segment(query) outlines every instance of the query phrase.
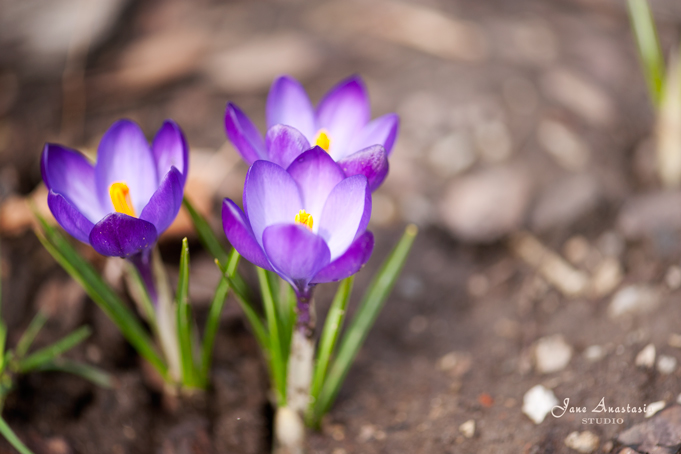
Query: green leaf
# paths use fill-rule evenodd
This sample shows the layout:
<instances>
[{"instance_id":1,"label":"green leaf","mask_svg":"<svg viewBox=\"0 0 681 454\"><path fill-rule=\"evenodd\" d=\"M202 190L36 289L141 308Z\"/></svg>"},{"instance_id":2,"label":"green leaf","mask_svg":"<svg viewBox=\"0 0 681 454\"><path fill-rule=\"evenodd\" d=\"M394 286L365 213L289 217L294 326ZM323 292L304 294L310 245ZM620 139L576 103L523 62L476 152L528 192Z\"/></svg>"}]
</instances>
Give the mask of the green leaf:
<instances>
[{"instance_id":1,"label":"green leaf","mask_svg":"<svg viewBox=\"0 0 681 454\"><path fill-rule=\"evenodd\" d=\"M37 371L58 371L77 375L92 382L100 387L109 388L113 387L113 378L107 373L98 368L76 361L66 358L59 357L44 363L35 369Z\"/></svg>"},{"instance_id":2,"label":"green leaf","mask_svg":"<svg viewBox=\"0 0 681 454\"><path fill-rule=\"evenodd\" d=\"M113 290L104 281L94 268L85 260L57 230L52 227L34 210L35 215L39 222L40 229L36 229L36 234L43 245L53 257L74 279L80 283L90 297L106 314L114 323L128 341L163 377L167 377L167 367L164 361L155 348L148 334L137 319Z\"/></svg>"},{"instance_id":3,"label":"green leaf","mask_svg":"<svg viewBox=\"0 0 681 454\"><path fill-rule=\"evenodd\" d=\"M46 322L49 318L40 310L34 317L26 330L21 337L17 344L15 351L16 356L20 358L24 357L32 344L35 338Z\"/></svg>"},{"instance_id":4,"label":"green leaf","mask_svg":"<svg viewBox=\"0 0 681 454\"><path fill-rule=\"evenodd\" d=\"M222 278L217 287L211 304L205 329L202 346L201 375L205 385L208 384L211 364L212 360L213 348L219 326L220 318L230 287L229 280ZM235 275L240 258L240 256L236 249L232 249L227 262L227 267L226 274L231 277Z\"/></svg>"},{"instance_id":5,"label":"green leaf","mask_svg":"<svg viewBox=\"0 0 681 454\"><path fill-rule=\"evenodd\" d=\"M326 378L319 396L314 405L314 411L310 422L317 427L322 417L329 409L336 397L354 359L375 321L387 297L391 292L405 262L418 230L415 225L409 225L398 243L373 279L359 306L357 311L340 345L337 356L333 362Z\"/></svg>"},{"instance_id":6,"label":"green leaf","mask_svg":"<svg viewBox=\"0 0 681 454\"><path fill-rule=\"evenodd\" d=\"M4 419L5 418L0 417L0 432L11 445L21 454L33 454L23 443L16 435L8 425Z\"/></svg>"},{"instance_id":7,"label":"green leaf","mask_svg":"<svg viewBox=\"0 0 681 454\"><path fill-rule=\"evenodd\" d=\"M353 286L354 275L341 281L327 316L321 336L317 353L317 358L310 390L311 404L317 401L324 382L330 361L335 349L336 343L341 330L346 313L347 306ZM314 408L312 404L309 410L313 412Z\"/></svg>"},{"instance_id":8,"label":"green leaf","mask_svg":"<svg viewBox=\"0 0 681 454\"><path fill-rule=\"evenodd\" d=\"M19 358L18 365L18 372L25 373L35 369L52 360L63 353L71 349L87 338L91 333L90 327L83 326L50 346L43 348L24 358Z\"/></svg>"},{"instance_id":9,"label":"green leaf","mask_svg":"<svg viewBox=\"0 0 681 454\"><path fill-rule=\"evenodd\" d=\"M176 296L177 324L182 372L182 380L185 385L194 385L198 383L195 376L195 364L193 354L193 335L191 314L188 302L189 276L189 251L187 237L182 240L182 248L180 262L180 269Z\"/></svg>"},{"instance_id":10,"label":"green leaf","mask_svg":"<svg viewBox=\"0 0 681 454\"><path fill-rule=\"evenodd\" d=\"M283 359L283 355L282 340L280 336L279 323L277 319L277 310L274 305L274 300L268 278L265 270L256 266L259 280L269 335L269 341L268 349L270 360L272 379L274 387L278 394L278 406L283 406L286 402L286 364Z\"/></svg>"},{"instance_id":11,"label":"green leaf","mask_svg":"<svg viewBox=\"0 0 681 454\"><path fill-rule=\"evenodd\" d=\"M628 0L628 9L633 31L647 84L650 96L653 104L656 108L660 106L664 84L665 64L653 16L647 0Z\"/></svg>"},{"instance_id":12,"label":"green leaf","mask_svg":"<svg viewBox=\"0 0 681 454\"><path fill-rule=\"evenodd\" d=\"M130 263L126 263L126 270L132 278L132 284L134 288L131 288L131 295L138 304L138 310L142 311L145 318L151 327L153 332L157 334L158 330L156 316L156 312L148 290L137 267Z\"/></svg>"},{"instance_id":13,"label":"green leaf","mask_svg":"<svg viewBox=\"0 0 681 454\"><path fill-rule=\"evenodd\" d=\"M246 316L260 346L264 352L268 352L269 340L269 335L264 326L259 315L254 308L252 303L241 287L238 282L230 278L228 274L223 272L223 279L225 279L229 282L230 286L234 293L241 308Z\"/></svg>"}]
</instances>

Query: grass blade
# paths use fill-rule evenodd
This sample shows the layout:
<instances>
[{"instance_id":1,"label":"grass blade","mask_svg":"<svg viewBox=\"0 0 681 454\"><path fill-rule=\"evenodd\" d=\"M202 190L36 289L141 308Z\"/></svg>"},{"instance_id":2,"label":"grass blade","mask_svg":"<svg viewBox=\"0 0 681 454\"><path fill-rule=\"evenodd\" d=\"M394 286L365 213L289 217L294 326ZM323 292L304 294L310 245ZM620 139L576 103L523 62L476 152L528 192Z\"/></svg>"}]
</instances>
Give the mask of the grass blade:
<instances>
[{"instance_id":1,"label":"grass blade","mask_svg":"<svg viewBox=\"0 0 681 454\"><path fill-rule=\"evenodd\" d=\"M317 356L312 383L310 390L311 403L316 402L323 385L331 358L334 351L338 337L344 321L347 306L354 282L354 276L351 276L340 283L331 306L327 315L317 351Z\"/></svg>"},{"instance_id":2,"label":"grass blade","mask_svg":"<svg viewBox=\"0 0 681 454\"><path fill-rule=\"evenodd\" d=\"M46 322L49 318L40 310L34 317L26 330L22 335L17 344L15 351L16 356L20 358L24 357L32 344L35 338Z\"/></svg>"},{"instance_id":3,"label":"grass blade","mask_svg":"<svg viewBox=\"0 0 681 454\"><path fill-rule=\"evenodd\" d=\"M225 273L222 277L229 282L230 287L233 291L241 308L246 316L253 330L257 340L261 348L264 352L268 352L269 340L269 335L260 317L253 307L253 305L247 295L243 291L240 285L238 285L237 281L233 280Z\"/></svg>"},{"instance_id":4,"label":"grass blade","mask_svg":"<svg viewBox=\"0 0 681 454\"><path fill-rule=\"evenodd\" d=\"M315 405L312 420L313 425L318 425L322 417L330 408L355 357L380 311L387 297L391 292L405 262L418 230L415 225L409 225L398 243L372 281L360 304L358 309L340 345L337 356L331 367Z\"/></svg>"},{"instance_id":5,"label":"grass blade","mask_svg":"<svg viewBox=\"0 0 681 454\"><path fill-rule=\"evenodd\" d=\"M628 9L634 36L636 40L639 55L642 63L644 75L648 86L649 94L654 105L657 109L661 103L664 84L665 64L653 16L647 0L628 0Z\"/></svg>"},{"instance_id":6,"label":"grass blade","mask_svg":"<svg viewBox=\"0 0 681 454\"><path fill-rule=\"evenodd\" d=\"M80 362L65 358L54 358L54 359L43 364L35 369L39 371L56 371L68 373L79 376L101 387L108 388L113 387L113 378L107 373L98 368Z\"/></svg>"},{"instance_id":7,"label":"grass blade","mask_svg":"<svg viewBox=\"0 0 681 454\"><path fill-rule=\"evenodd\" d=\"M18 372L25 373L35 369L52 360L56 357L71 349L90 336L91 332L90 327L83 326L55 343L37 351L23 359L19 359L18 368Z\"/></svg>"},{"instance_id":8,"label":"grass blade","mask_svg":"<svg viewBox=\"0 0 681 454\"><path fill-rule=\"evenodd\" d=\"M188 303L189 275L189 254L187 237L182 240L182 248L180 262L180 268L176 298L176 307L178 338L180 353L182 373L182 380L185 385L192 385L196 384L195 370L195 364L193 354L193 335L191 313L191 309Z\"/></svg>"},{"instance_id":9,"label":"grass blade","mask_svg":"<svg viewBox=\"0 0 681 454\"><path fill-rule=\"evenodd\" d=\"M204 334L201 355L201 376L205 384L208 384L213 351L213 347L219 326L220 318L230 287L229 281L223 277L220 281L216 289L210 308ZM235 275L240 256L236 249L232 249L229 255L226 268L226 274L231 277Z\"/></svg>"},{"instance_id":10,"label":"grass blade","mask_svg":"<svg viewBox=\"0 0 681 454\"><path fill-rule=\"evenodd\" d=\"M259 280L260 286L269 334L269 344L267 349L270 358L272 379L274 387L278 394L278 406L285 406L286 398L286 364L283 359L282 340L280 336L279 323L277 319L277 311L268 278L265 270L256 266Z\"/></svg>"},{"instance_id":11,"label":"grass blade","mask_svg":"<svg viewBox=\"0 0 681 454\"><path fill-rule=\"evenodd\" d=\"M167 375L167 367L164 361L156 350L148 334L137 319L113 290L103 280L97 272L73 247L59 232L52 227L34 210L35 215L39 222L41 229L36 230L36 234L43 245L53 257L85 290L90 297L106 314L116 325L123 335L137 351L144 358L160 372L164 379Z\"/></svg>"},{"instance_id":12,"label":"grass blade","mask_svg":"<svg viewBox=\"0 0 681 454\"><path fill-rule=\"evenodd\" d=\"M8 425L4 419L5 418L0 417L0 432L11 445L21 454L33 454L23 443L16 435Z\"/></svg>"}]
</instances>

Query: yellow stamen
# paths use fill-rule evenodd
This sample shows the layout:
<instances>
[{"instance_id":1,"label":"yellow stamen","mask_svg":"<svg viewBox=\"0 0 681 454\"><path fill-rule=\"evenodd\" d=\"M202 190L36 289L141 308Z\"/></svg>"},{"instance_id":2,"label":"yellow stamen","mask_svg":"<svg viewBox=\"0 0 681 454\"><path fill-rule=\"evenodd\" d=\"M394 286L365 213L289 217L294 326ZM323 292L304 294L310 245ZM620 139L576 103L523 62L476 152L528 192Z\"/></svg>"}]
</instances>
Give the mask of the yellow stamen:
<instances>
[{"instance_id":1,"label":"yellow stamen","mask_svg":"<svg viewBox=\"0 0 681 454\"><path fill-rule=\"evenodd\" d=\"M321 129L318 133L315 141L315 145L320 147L323 149L328 152L330 145L330 139L325 129Z\"/></svg>"},{"instance_id":2,"label":"yellow stamen","mask_svg":"<svg viewBox=\"0 0 681 454\"><path fill-rule=\"evenodd\" d=\"M313 219L312 215L308 213L304 210L299 210L299 213L295 215L295 222L306 226L311 230L312 230L313 224Z\"/></svg>"},{"instance_id":3,"label":"yellow stamen","mask_svg":"<svg viewBox=\"0 0 681 454\"><path fill-rule=\"evenodd\" d=\"M131 201L129 188L125 182L116 182L111 185L109 191L110 195L115 211L121 213L134 217L136 217L136 215Z\"/></svg>"}]
</instances>

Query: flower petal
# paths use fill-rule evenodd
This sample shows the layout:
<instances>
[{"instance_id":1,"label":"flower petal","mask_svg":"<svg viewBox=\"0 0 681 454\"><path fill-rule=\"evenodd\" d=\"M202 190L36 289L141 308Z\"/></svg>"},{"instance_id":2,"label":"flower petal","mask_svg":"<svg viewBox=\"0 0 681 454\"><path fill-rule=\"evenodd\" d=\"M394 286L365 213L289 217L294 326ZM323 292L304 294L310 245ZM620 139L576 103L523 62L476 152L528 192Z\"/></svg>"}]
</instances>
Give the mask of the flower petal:
<instances>
[{"instance_id":1,"label":"flower petal","mask_svg":"<svg viewBox=\"0 0 681 454\"><path fill-rule=\"evenodd\" d=\"M98 148L97 161L95 165L95 180L100 203L109 213L114 211L109 192L111 184L115 182L125 182L129 188L131 200L136 213L140 213L158 187L158 176L155 162L150 148L139 126L130 120L119 120L107 131L101 140Z\"/></svg>"},{"instance_id":2,"label":"flower petal","mask_svg":"<svg viewBox=\"0 0 681 454\"><path fill-rule=\"evenodd\" d=\"M41 157L41 169L42 177L48 189L60 194L92 223L97 222L109 212L101 207L95 188L95 173L93 165L81 154L74 150L54 144L46 144Z\"/></svg>"},{"instance_id":3,"label":"flower petal","mask_svg":"<svg viewBox=\"0 0 681 454\"><path fill-rule=\"evenodd\" d=\"M283 76L275 80L270 89L267 100L267 124L269 129L275 125L280 124L291 126L300 131L310 141L314 140L314 136L316 132L315 125L314 109L302 85L296 80L288 76Z\"/></svg>"},{"instance_id":4,"label":"flower petal","mask_svg":"<svg viewBox=\"0 0 681 454\"><path fill-rule=\"evenodd\" d=\"M266 147L268 151L268 159L286 169L295 158L305 151L311 148L309 143L303 134L293 127L279 124L270 128L266 135Z\"/></svg>"},{"instance_id":5,"label":"flower petal","mask_svg":"<svg viewBox=\"0 0 681 454\"><path fill-rule=\"evenodd\" d=\"M145 250L153 247L157 240L157 232L153 224L147 221L132 217L122 213L113 213L108 215L94 226L90 234L90 243L95 250L99 253L106 256L128 257Z\"/></svg>"},{"instance_id":6,"label":"flower petal","mask_svg":"<svg viewBox=\"0 0 681 454\"><path fill-rule=\"evenodd\" d=\"M170 120L166 120L156 135L152 144L152 151L156 163L158 178L161 179L170 171L171 167L175 167L180 172L182 185L183 187L187 177L189 161L188 157L189 149L186 140L182 131L174 121Z\"/></svg>"},{"instance_id":7,"label":"flower petal","mask_svg":"<svg viewBox=\"0 0 681 454\"><path fill-rule=\"evenodd\" d=\"M89 235L95 224L88 219L71 203L61 194L56 193L53 189L49 191L47 200L49 208L57 221L69 234L78 240L89 244Z\"/></svg>"},{"instance_id":8,"label":"flower petal","mask_svg":"<svg viewBox=\"0 0 681 454\"><path fill-rule=\"evenodd\" d=\"M317 273L311 282L316 284L341 280L346 278L358 272L369 259L373 250L374 244L374 238L372 232L366 231L352 243L345 253L336 259Z\"/></svg>"},{"instance_id":9,"label":"flower petal","mask_svg":"<svg viewBox=\"0 0 681 454\"><path fill-rule=\"evenodd\" d=\"M370 107L368 95L363 82L358 76L354 76L336 85L323 99L318 106L316 116L318 128L322 128L328 131L331 143L328 151L336 161L341 159L349 152L348 147L352 138L366 125L370 118Z\"/></svg>"},{"instance_id":10,"label":"flower petal","mask_svg":"<svg viewBox=\"0 0 681 454\"><path fill-rule=\"evenodd\" d=\"M356 175L345 179L336 185L330 194L324 206L319 224L319 233L325 240L331 252L331 260L334 260L343 254L358 235L362 233L368 222L371 210L371 200L367 180L363 175Z\"/></svg>"},{"instance_id":11,"label":"flower petal","mask_svg":"<svg viewBox=\"0 0 681 454\"><path fill-rule=\"evenodd\" d=\"M266 150L265 143L259 131L247 116L234 104L228 102L225 114L225 127L226 133L229 139L243 158L249 165L259 159L264 159L266 156Z\"/></svg>"},{"instance_id":12,"label":"flower petal","mask_svg":"<svg viewBox=\"0 0 681 454\"><path fill-rule=\"evenodd\" d=\"M337 162L348 177L349 176L360 174L366 176L368 180L370 190L373 191L379 187L386 177L389 169L389 165L385 150L381 145L375 145L354 153Z\"/></svg>"},{"instance_id":13,"label":"flower petal","mask_svg":"<svg viewBox=\"0 0 681 454\"><path fill-rule=\"evenodd\" d=\"M298 288L303 288L309 283L310 279L330 262L330 251L324 240L319 236L313 233L307 228L298 224L278 224L267 227L264 232L263 239L264 249L275 270L285 279Z\"/></svg>"},{"instance_id":14,"label":"flower petal","mask_svg":"<svg viewBox=\"0 0 681 454\"><path fill-rule=\"evenodd\" d=\"M183 194L183 176L178 169L173 166L164 176L159 186L143 210L139 217L140 219L153 223L159 236L172 224L176 217L182 204Z\"/></svg>"},{"instance_id":15,"label":"flower petal","mask_svg":"<svg viewBox=\"0 0 681 454\"><path fill-rule=\"evenodd\" d=\"M384 115L373 120L364 126L358 135L351 141L350 148L350 152L363 149L375 145L382 145L387 155L390 155L398 134L399 128L399 115L392 113Z\"/></svg>"},{"instance_id":16,"label":"flower petal","mask_svg":"<svg viewBox=\"0 0 681 454\"><path fill-rule=\"evenodd\" d=\"M247 218L241 209L231 200L226 198L223 202L222 214L223 228L226 236L230 243L242 256L255 265L268 270L273 270L267 259L262 248L255 239Z\"/></svg>"},{"instance_id":17,"label":"flower petal","mask_svg":"<svg viewBox=\"0 0 681 454\"><path fill-rule=\"evenodd\" d=\"M261 160L255 162L250 168L247 174L243 194L244 205L254 236L260 245L263 245L262 235L265 228L274 224L294 222L295 216L303 206L297 185L292 177L281 167L271 162Z\"/></svg>"},{"instance_id":18,"label":"flower petal","mask_svg":"<svg viewBox=\"0 0 681 454\"><path fill-rule=\"evenodd\" d=\"M288 168L287 171L297 183L302 197L303 208L312 215L315 222L319 222L325 202L333 189L345 176L340 166L320 147L316 147L311 150L305 152L296 158ZM319 230L313 225L314 231Z\"/></svg>"}]
</instances>

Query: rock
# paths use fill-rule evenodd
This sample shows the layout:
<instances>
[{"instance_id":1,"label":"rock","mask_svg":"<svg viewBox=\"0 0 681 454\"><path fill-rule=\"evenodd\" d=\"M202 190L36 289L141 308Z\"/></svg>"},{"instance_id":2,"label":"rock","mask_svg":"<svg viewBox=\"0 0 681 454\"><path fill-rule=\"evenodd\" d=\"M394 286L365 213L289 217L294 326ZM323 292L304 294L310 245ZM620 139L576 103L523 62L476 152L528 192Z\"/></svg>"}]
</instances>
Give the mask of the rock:
<instances>
[{"instance_id":1,"label":"rock","mask_svg":"<svg viewBox=\"0 0 681 454\"><path fill-rule=\"evenodd\" d=\"M617 440L620 444L627 445L635 449L639 452L643 452L659 454L675 454L679 445L681 444L681 406L677 405L673 405L668 408L660 412L654 417L636 425L624 431L617 436Z\"/></svg>"},{"instance_id":2,"label":"rock","mask_svg":"<svg viewBox=\"0 0 681 454\"><path fill-rule=\"evenodd\" d=\"M636 357L635 361L635 365L638 367L652 368L655 364L656 350L654 344L651 343L641 350Z\"/></svg>"},{"instance_id":3,"label":"rock","mask_svg":"<svg viewBox=\"0 0 681 454\"><path fill-rule=\"evenodd\" d=\"M658 371L662 374L667 375L671 374L675 371L677 366L677 362L676 358L669 356L665 355L661 355L658 360L657 367Z\"/></svg>"},{"instance_id":4,"label":"rock","mask_svg":"<svg viewBox=\"0 0 681 454\"><path fill-rule=\"evenodd\" d=\"M648 404L645 413L645 418L649 418L653 416L660 411L666 406L666 402L664 401L659 401Z\"/></svg>"},{"instance_id":5,"label":"rock","mask_svg":"<svg viewBox=\"0 0 681 454\"><path fill-rule=\"evenodd\" d=\"M530 218L530 224L533 230L541 232L556 228L563 228L568 227L587 213L595 208L600 198L600 189L596 178L588 174L577 174L568 176L557 181L542 191L532 211Z\"/></svg>"},{"instance_id":6,"label":"rock","mask_svg":"<svg viewBox=\"0 0 681 454\"><path fill-rule=\"evenodd\" d=\"M681 335L676 333L671 333L668 339L668 345L675 348L681 348Z\"/></svg>"},{"instance_id":7,"label":"rock","mask_svg":"<svg viewBox=\"0 0 681 454\"><path fill-rule=\"evenodd\" d=\"M591 247L587 239L580 235L576 235L567 240L563 247L563 252L568 261L572 264L577 266L583 263L587 258L591 249Z\"/></svg>"},{"instance_id":8,"label":"rock","mask_svg":"<svg viewBox=\"0 0 681 454\"><path fill-rule=\"evenodd\" d=\"M475 151L471 140L468 134L464 131L455 131L439 140L433 145L428 153L428 163L435 172L445 177L450 177L465 171L475 163L476 157Z\"/></svg>"},{"instance_id":9,"label":"rock","mask_svg":"<svg viewBox=\"0 0 681 454\"><path fill-rule=\"evenodd\" d=\"M575 431L569 434L564 441L566 446L578 452L588 454L593 452L599 447L599 437L590 431L579 432Z\"/></svg>"},{"instance_id":10,"label":"rock","mask_svg":"<svg viewBox=\"0 0 681 454\"><path fill-rule=\"evenodd\" d=\"M546 374L556 372L564 369L568 364L572 355L572 347L566 343L562 335L554 335L541 338L535 344L534 351L536 368L538 373Z\"/></svg>"},{"instance_id":11,"label":"rock","mask_svg":"<svg viewBox=\"0 0 681 454\"><path fill-rule=\"evenodd\" d=\"M656 308L660 301L660 293L654 288L646 285L641 284L637 285L630 285L623 288L614 295L608 308L608 315L612 318L616 318L626 314L636 314L649 312Z\"/></svg>"},{"instance_id":12,"label":"rock","mask_svg":"<svg viewBox=\"0 0 681 454\"><path fill-rule=\"evenodd\" d=\"M450 352L442 357L438 362L438 367L440 370L449 372L454 377L460 377L470 370L472 363L472 359L470 353L460 352Z\"/></svg>"},{"instance_id":13,"label":"rock","mask_svg":"<svg viewBox=\"0 0 681 454\"><path fill-rule=\"evenodd\" d=\"M542 120L538 127L537 133L538 141L554 160L560 165L567 170L572 171L579 171L585 169L590 160L590 151L586 143L575 133L564 124L553 120Z\"/></svg>"},{"instance_id":14,"label":"rock","mask_svg":"<svg viewBox=\"0 0 681 454\"><path fill-rule=\"evenodd\" d=\"M624 272L622 266L618 260L612 257L607 257L599 263L593 274L591 281L591 292L594 297L599 298L611 293L621 282L624 276Z\"/></svg>"},{"instance_id":15,"label":"rock","mask_svg":"<svg viewBox=\"0 0 681 454\"><path fill-rule=\"evenodd\" d=\"M670 266L665 275L665 282L670 289L671 290L676 290L681 288L681 267L675 265Z\"/></svg>"},{"instance_id":16,"label":"rock","mask_svg":"<svg viewBox=\"0 0 681 454\"><path fill-rule=\"evenodd\" d=\"M217 54L210 58L206 66L206 73L216 86L226 92L231 93L257 92L270 86L273 80L281 74L288 74L299 79L303 79L310 76L322 65L323 55L311 41L301 34L292 32L284 32L276 34L251 38L244 44Z\"/></svg>"},{"instance_id":17,"label":"rock","mask_svg":"<svg viewBox=\"0 0 681 454\"><path fill-rule=\"evenodd\" d=\"M468 420L459 426L459 431L467 438L471 438L474 436L476 427L475 420Z\"/></svg>"},{"instance_id":18,"label":"rock","mask_svg":"<svg viewBox=\"0 0 681 454\"><path fill-rule=\"evenodd\" d=\"M474 133L476 146L482 159L488 163L499 163L508 159L512 152L512 143L509 131L505 123L495 119L494 121L480 122L475 125Z\"/></svg>"},{"instance_id":19,"label":"rock","mask_svg":"<svg viewBox=\"0 0 681 454\"><path fill-rule=\"evenodd\" d=\"M575 113L579 115L589 123L594 123L600 126L606 126L611 123L614 117L614 107L612 102L605 92L578 73L564 68L558 68L550 71L543 76L541 82L542 90L550 97L554 99Z\"/></svg>"},{"instance_id":20,"label":"rock","mask_svg":"<svg viewBox=\"0 0 681 454\"><path fill-rule=\"evenodd\" d=\"M620 210L616 223L618 230L628 239L633 240L645 237L652 237L662 232L675 232L681 228L681 210L677 210L681 203L681 191L665 191L631 197L627 200Z\"/></svg>"},{"instance_id":21,"label":"rock","mask_svg":"<svg viewBox=\"0 0 681 454\"><path fill-rule=\"evenodd\" d=\"M458 179L449 185L440 204L440 214L445 224L454 235L464 241L487 243L497 240L519 228L523 221L531 194L531 184L525 172L517 168L505 167L484 170Z\"/></svg>"},{"instance_id":22,"label":"rock","mask_svg":"<svg viewBox=\"0 0 681 454\"><path fill-rule=\"evenodd\" d=\"M536 424L540 424L551 410L551 409L559 403L553 392L541 385L536 385L524 394L522 411Z\"/></svg>"},{"instance_id":23,"label":"rock","mask_svg":"<svg viewBox=\"0 0 681 454\"><path fill-rule=\"evenodd\" d=\"M594 345L587 347L584 351L583 355L587 360L592 362L597 361L603 358L606 354L606 349L599 345Z\"/></svg>"}]
</instances>

